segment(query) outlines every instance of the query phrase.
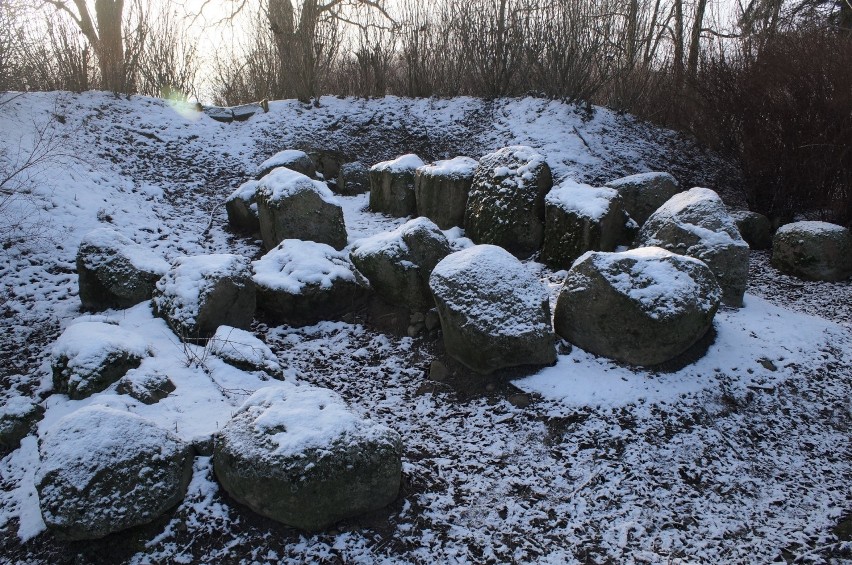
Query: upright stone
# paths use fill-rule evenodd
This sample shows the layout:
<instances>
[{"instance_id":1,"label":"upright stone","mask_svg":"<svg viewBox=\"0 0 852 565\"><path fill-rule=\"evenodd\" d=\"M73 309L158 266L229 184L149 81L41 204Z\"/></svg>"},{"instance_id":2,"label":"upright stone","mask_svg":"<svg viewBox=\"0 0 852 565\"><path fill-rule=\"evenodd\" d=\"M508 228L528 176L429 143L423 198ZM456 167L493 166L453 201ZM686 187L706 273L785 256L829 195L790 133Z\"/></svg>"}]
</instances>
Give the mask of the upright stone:
<instances>
[{"instance_id":1,"label":"upright stone","mask_svg":"<svg viewBox=\"0 0 852 565\"><path fill-rule=\"evenodd\" d=\"M416 203L414 185L416 170L425 164L418 156L413 154L407 154L392 160L379 163L372 166L369 171L370 187L370 209L375 212L383 213L396 217L403 217L416 215Z\"/></svg>"},{"instance_id":2,"label":"upright stone","mask_svg":"<svg viewBox=\"0 0 852 565\"><path fill-rule=\"evenodd\" d=\"M260 229L264 245L268 249L272 249L285 239L299 239L328 244L336 249L341 249L347 245L347 236L342 209L337 199L324 183L312 180L304 175L285 168L279 168L260 179L257 191L257 199Z\"/></svg>"},{"instance_id":3,"label":"upright stone","mask_svg":"<svg viewBox=\"0 0 852 565\"><path fill-rule=\"evenodd\" d=\"M226 199L225 204L229 225L235 230L250 233L256 233L260 230L257 207L257 189L259 185L259 181L255 180L251 180L242 184Z\"/></svg>"},{"instance_id":4,"label":"upright stone","mask_svg":"<svg viewBox=\"0 0 852 565\"><path fill-rule=\"evenodd\" d=\"M634 221L641 226L651 215L655 211L673 196L681 191L679 183L671 174L663 172L650 172L632 175L611 181L605 185L616 190L621 196L625 209Z\"/></svg>"},{"instance_id":5,"label":"upright stone","mask_svg":"<svg viewBox=\"0 0 852 565\"><path fill-rule=\"evenodd\" d=\"M642 227L638 238L640 246L658 246L672 252L697 258L707 264L715 275L723 292L722 302L729 306L742 307L748 274L749 246L742 238L719 196L712 190L704 188L692 188L673 197L651 215Z\"/></svg>"},{"instance_id":6,"label":"upright stone","mask_svg":"<svg viewBox=\"0 0 852 565\"><path fill-rule=\"evenodd\" d=\"M476 243L499 245L519 258L527 258L540 249L544 233L544 198L552 186L552 175L543 155L527 146L511 146L484 156L477 167L469 194L465 214L465 228L468 236Z\"/></svg>"},{"instance_id":7,"label":"upright stone","mask_svg":"<svg viewBox=\"0 0 852 565\"><path fill-rule=\"evenodd\" d=\"M842 281L852 277L852 235L848 229L838 225L820 221L803 221L787 224L778 229L773 240L772 265L784 273L807 280L830 281Z\"/></svg>"},{"instance_id":8,"label":"upright stone","mask_svg":"<svg viewBox=\"0 0 852 565\"><path fill-rule=\"evenodd\" d=\"M284 167L310 177L314 177L316 173L314 163L308 154L303 151L297 150L285 150L277 153L259 165L256 171L256 179L260 179L279 167Z\"/></svg>"},{"instance_id":9,"label":"upright stone","mask_svg":"<svg viewBox=\"0 0 852 565\"><path fill-rule=\"evenodd\" d=\"M556 269L567 269L579 257L587 251L613 251L622 238L625 219L620 196L614 189L604 188L597 188L572 181L565 181L548 193L545 199L545 232L541 255L541 260Z\"/></svg>"},{"instance_id":10,"label":"upright stone","mask_svg":"<svg viewBox=\"0 0 852 565\"><path fill-rule=\"evenodd\" d=\"M737 210L730 213L743 239L747 242L751 249L762 250L771 248L773 235L772 230L772 223L767 217L759 213L746 210Z\"/></svg>"},{"instance_id":11,"label":"upright stone","mask_svg":"<svg viewBox=\"0 0 852 565\"><path fill-rule=\"evenodd\" d=\"M464 215L469 191L478 162L470 157L457 157L453 159L440 161L417 168L415 180L415 194L417 205L417 213L432 220L440 229L447 229L457 226L461 228L464 224Z\"/></svg>"},{"instance_id":12,"label":"upright stone","mask_svg":"<svg viewBox=\"0 0 852 565\"><path fill-rule=\"evenodd\" d=\"M349 196L363 193L370 190L370 179L369 170L362 162L357 161L343 164L340 168L336 188L336 192L341 195Z\"/></svg>"}]
</instances>

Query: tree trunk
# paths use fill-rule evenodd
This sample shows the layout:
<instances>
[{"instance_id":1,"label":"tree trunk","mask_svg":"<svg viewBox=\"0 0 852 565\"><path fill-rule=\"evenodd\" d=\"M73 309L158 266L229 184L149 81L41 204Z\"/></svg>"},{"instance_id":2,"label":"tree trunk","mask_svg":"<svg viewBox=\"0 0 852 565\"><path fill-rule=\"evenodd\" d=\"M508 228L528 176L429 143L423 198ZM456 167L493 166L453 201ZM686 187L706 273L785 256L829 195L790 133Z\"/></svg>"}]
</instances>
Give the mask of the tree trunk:
<instances>
[{"instance_id":1,"label":"tree trunk","mask_svg":"<svg viewBox=\"0 0 852 565\"><path fill-rule=\"evenodd\" d=\"M683 0L675 0L674 9L675 13L674 18L675 18L674 57L674 71L675 89L678 94L682 91L684 70L684 23Z\"/></svg>"},{"instance_id":2,"label":"tree trunk","mask_svg":"<svg viewBox=\"0 0 852 565\"><path fill-rule=\"evenodd\" d=\"M690 80L694 80L697 75L698 63L700 52L700 47L701 31L703 26L703 22L707 6L709 0L698 0L695 10L695 16L691 32L688 62L688 71Z\"/></svg>"},{"instance_id":3,"label":"tree trunk","mask_svg":"<svg viewBox=\"0 0 852 565\"><path fill-rule=\"evenodd\" d=\"M124 92L126 85L126 73L122 23L124 0L95 0L95 12L99 37L97 44L93 46L97 55L104 88L116 92Z\"/></svg>"},{"instance_id":4,"label":"tree trunk","mask_svg":"<svg viewBox=\"0 0 852 565\"><path fill-rule=\"evenodd\" d=\"M278 79L275 85L275 91L270 93L275 98L287 97L288 92L285 85L292 84L291 76L295 70L294 61L296 57L295 48L295 19L293 6L291 0L269 0L267 16L272 33L276 51L278 55Z\"/></svg>"}]
</instances>

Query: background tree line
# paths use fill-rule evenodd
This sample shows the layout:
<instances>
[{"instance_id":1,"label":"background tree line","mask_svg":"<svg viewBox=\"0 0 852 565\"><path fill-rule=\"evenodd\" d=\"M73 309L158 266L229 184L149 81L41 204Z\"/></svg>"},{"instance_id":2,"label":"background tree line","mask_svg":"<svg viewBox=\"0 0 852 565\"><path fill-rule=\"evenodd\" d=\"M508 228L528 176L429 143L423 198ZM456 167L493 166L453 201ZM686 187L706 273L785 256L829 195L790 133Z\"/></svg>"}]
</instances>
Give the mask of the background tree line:
<instances>
[{"instance_id":1,"label":"background tree line","mask_svg":"<svg viewBox=\"0 0 852 565\"><path fill-rule=\"evenodd\" d=\"M152 95L193 96L229 105L264 99L297 98L306 102L325 94L364 96L542 96L585 105L600 104L691 133L714 148L726 152L742 166L749 206L784 222L797 211L811 208L827 219L849 224L852 216L852 0L416 0L204 0L193 15L178 1L154 3L143 0L3 0L0 4L0 90L105 90ZM232 37L215 50L203 53L197 38L206 31Z\"/></svg>"}]
</instances>

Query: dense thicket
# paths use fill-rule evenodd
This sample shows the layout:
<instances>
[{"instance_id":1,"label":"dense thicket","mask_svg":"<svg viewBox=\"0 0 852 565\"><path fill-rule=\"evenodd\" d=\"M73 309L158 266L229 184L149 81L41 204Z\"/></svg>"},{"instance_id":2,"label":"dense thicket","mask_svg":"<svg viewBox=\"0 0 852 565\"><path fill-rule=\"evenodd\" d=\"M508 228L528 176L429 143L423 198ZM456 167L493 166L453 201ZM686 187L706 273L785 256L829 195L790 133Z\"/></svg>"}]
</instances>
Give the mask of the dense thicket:
<instances>
[{"instance_id":1,"label":"dense thicket","mask_svg":"<svg viewBox=\"0 0 852 565\"><path fill-rule=\"evenodd\" d=\"M263 99L296 98L306 101L324 94L367 96L545 96L583 104L602 104L689 132L739 161L743 169L748 200L752 208L782 221L805 209L840 223L852 223L852 25L852 5L846 0L539 0L300 0L265 0L260 4L223 0L206 2L225 10L201 19L176 13L178 2L165 2L160 9L140 0L5 0L0 3L0 90L85 90L95 88L153 95L199 96L229 105ZM205 32L231 38L213 52L200 57L197 38Z\"/></svg>"}]
</instances>

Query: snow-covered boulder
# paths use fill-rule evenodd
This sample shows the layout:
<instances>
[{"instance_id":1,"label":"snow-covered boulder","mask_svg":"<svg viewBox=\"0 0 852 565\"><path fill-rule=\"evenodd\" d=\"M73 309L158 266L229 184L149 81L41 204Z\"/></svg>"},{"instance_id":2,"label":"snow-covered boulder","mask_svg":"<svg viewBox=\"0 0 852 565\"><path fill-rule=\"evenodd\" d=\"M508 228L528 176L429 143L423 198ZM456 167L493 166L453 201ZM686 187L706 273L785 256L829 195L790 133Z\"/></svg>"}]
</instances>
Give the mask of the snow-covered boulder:
<instances>
[{"instance_id":1,"label":"snow-covered boulder","mask_svg":"<svg viewBox=\"0 0 852 565\"><path fill-rule=\"evenodd\" d=\"M381 162L374 165L369 169L370 191L369 207L373 211L396 217L403 217L416 215L416 201L414 189L414 185L416 170L425 164L418 156L413 154L407 154L390 161Z\"/></svg>"},{"instance_id":2,"label":"snow-covered boulder","mask_svg":"<svg viewBox=\"0 0 852 565\"><path fill-rule=\"evenodd\" d=\"M173 267L157 284L153 301L155 315L162 317L182 340L205 339L213 335L219 326L226 325L242 328L248 328L255 314L255 286L251 279L251 268L248 259L232 254L212 254L177 258Z\"/></svg>"},{"instance_id":3,"label":"snow-covered boulder","mask_svg":"<svg viewBox=\"0 0 852 565\"><path fill-rule=\"evenodd\" d=\"M50 358L52 370L54 392L67 394L71 399L81 399L103 390L121 378L131 369L138 367L149 352L148 344L143 337L112 324L85 321L72 324L62 333L53 346Z\"/></svg>"},{"instance_id":4,"label":"snow-covered boulder","mask_svg":"<svg viewBox=\"0 0 852 565\"><path fill-rule=\"evenodd\" d=\"M707 264L715 275L723 293L722 300L727 306L742 307L748 274L749 246L742 238L735 224L718 195L710 189L697 187L675 195L653 213L643 225L638 236L639 246L655 246L664 248L672 252L697 258Z\"/></svg>"},{"instance_id":5,"label":"snow-covered boulder","mask_svg":"<svg viewBox=\"0 0 852 565\"><path fill-rule=\"evenodd\" d=\"M759 213L746 210L737 210L730 213L735 224L743 239L747 242L751 249L761 250L768 249L772 246L772 223L767 217Z\"/></svg>"},{"instance_id":6,"label":"snow-covered boulder","mask_svg":"<svg viewBox=\"0 0 852 565\"><path fill-rule=\"evenodd\" d=\"M433 222L423 217L418 217L389 232L381 233L358 242L350 255L352 263L368 280L375 293L387 303L417 312L427 312L434 304L429 288L429 276L436 264L452 251L447 238Z\"/></svg>"},{"instance_id":7,"label":"snow-covered boulder","mask_svg":"<svg viewBox=\"0 0 852 565\"><path fill-rule=\"evenodd\" d=\"M229 224L234 230L251 233L256 233L260 230L258 217L257 204L257 189L259 185L259 181L255 180L250 180L240 185L225 201L225 206Z\"/></svg>"},{"instance_id":8,"label":"snow-covered boulder","mask_svg":"<svg viewBox=\"0 0 852 565\"><path fill-rule=\"evenodd\" d=\"M458 157L440 161L417 168L415 180L415 196L418 214L431 219L440 229L449 229L456 226L460 227L464 226L464 216L469 192L478 161L468 157Z\"/></svg>"},{"instance_id":9,"label":"snow-covered boulder","mask_svg":"<svg viewBox=\"0 0 852 565\"><path fill-rule=\"evenodd\" d=\"M123 377L118 382L116 386L116 393L127 395L143 404L150 405L154 404L165 398L177 388L174 384L166 375L155 373L149 373L135 369L130 371Z\"/></svg>"},{"instance_id":10,"label":"snow-covered boulder","mask_svg":"<svg viewBox=\"0 0 852 565\"><path fill-rule=\"evenodd\" d=\"M323 320L332 320L357 309L366 299L369 285L364 277L357 271L348 258L348 254L321 243L289 239L282 242L253 264L254 274L253 279L257 288L259 309L276 322L294 325L311 325Z\"/></svg>"},{"instance_id":11,"label":"snow-covered boulder","mask_svg":"<svg viewBox=\"0 0 852 565\"><path fill-rule=\"evenodd\" d=\"M0 450L13 450L18 448L21 440L29 434L30 430L41 418L44 412L44 408L33 400L23 396L10 396L0 406Z\"/></svg>"},{"instance_id":12,"label":"snow-covered boulder","mask_svg":"<svg viewBox=\"0 0 852 565\"><path fill-rule=\"evenodd\" d=\"M277 168L282 167L298 172L309 177L315 176L315 167L314 162L308 154L303 151L297 150L284 150L275 154L260 164L256 170L256 179L260 179L268 174Z\"/></svg>"},{"instance_id":13,"label":"snow-covered boulder","mask_svg":"<svg viewBox=\"0 0 852 565\"><path fill-rule=\"evenodd\" d=\"M400 486L402 445L399 434L383 425L362 418L353 413L335 392L314 387L281 386L260 389L250 397L219 433L215 441L214 468L218 480L230 495L259 514L300 529L314 531L328 527L339 520L383 507L395 499Z\"/></svg>"},{"instance_id":14,"label":"snow-covered boulder","mask_svg":"<svg viewBox=\"0 0 852 565\"><path fill-rule=\"evenodd\" d=\"M434 296L440 318L445 348L451 356L478 373L487 374L502 368L523 365L539 365L550 364L556 361L555 336L551 325L548 292L542 283L526 269L520 261L504 249L491 245L478 245L449 255L439 263L432 272L429 283Z\"/></svg>"},{"instance_id":15,"label":"snow-covered boulder","mask_svg":"<svg viewBox=\"0 0 852 565\"><path fill-rule=\"evenodd\" d=\"M370 181L369 170L364 164L359 161L348 163L341 165L337 179L337 184L335 190L338 194L345 195L354 195L366 192L370 189Z\"/></svg>"},{"instance_id":16,"label":"snow-covered boulder","mask_svg":"<svg viewBox=\"0 0 852 565\"><path fill-rule=\"evenodd\" d=\"M79 294L83 309L97 311L112 308L127 308L151 298L156 282L168 270L169 265L163 258L119 233L109 228L100 228L87 233L82 239L76 258L76 262L79 281Z\"/></svg>"},{"instance_id":17,"label":"snow-covered boulder","mask_svg":"<svg viewBox=\"0 0 852 565\"><path fill-rule=\"evenodd\" d=\"M267 345L251 333L241 329L228 326L220 326L208 344L210 353L229 364L242 370L264 372L271 376L278 378L281 374L281 367L277 357Z\"/></svg>"},{"instance_id":18,"label":"snow-covered boulder","mask_svg":"<svg viewBox=\"0 0 852 565\"><path fill-rule=\"evenodd\" d=\"M151 522L181 501L191 476L193 459L190 446L168 431L160 428L150 421L130 413L95 405L83 408L64 417L48 430L39 443L40 463L35 479L42 516L48 529L61 539L76 540L94 539L135 526Z\"/></svg>"},{"instance_id":19,"label":"snow-covered boulder","mask_svg":"<svg viewBox=\"0 0 852 565\"><path fill-rule=\"evenodd\" d=\"M540 249L544 233L544 200L553 183L551 171L542 154L527 146L510 146L482 157L476 170L468 197L464 223L467 236L476 243L498 245L520 258L527 258Z\"/></svg>"},{"instance_id":20,"label":"snow-covered boulder","mask_svg":"<svg viewBox=\"0 0 852 565\"><path fill-rule=\"evenodd\" d=\"M649 218L651 214L672 197L681 191L679 183L671 174L663 172L647 172L628 176L608 182L605 186L615 189L621 196L625 210L635 222L641 226Z\"/></svg>"},{"instance_id":21,"label":"snow-covered boulder","mask_svg":"<svg viewBox=\"0 0 852 565\"><path fill-rule=\"evenodd\" d=\"M772 266L785 273L805 280L842 281L852 277L852 235L848 229L838 225L819 221L802 221L784 225L778 229L774 237L772 247Z\"/></svg>"},{"instance_id":22,"label":"snow-covered boulder","mask_svg":"<svg viewBox=\"0 0 852 565\"><path fill-rule=\"evenodd\" d=\"M598 188L568 180L553 188L545 197L545 231L541 254L542 261L558 269L569 268L575 259L588 251L613 251L623 235L625 219L621 199L617 191L609 188Z\"/></svg>"},{"instance_id":23,"label":"snow-covered boulder","mask_svg":"<svg viewBox=\"0 0 852 565\"><path fill-rule=\"evenodd\" d=\"M592 353L635 365L648 366L663 363L681 354L707 333L720 303L721 291L711 270L702 262L691 257L674 254L657 247L646 247L620 253L588 252L576 261L569 271L556 303L554 321L556 333L572 343Z\"/></svg>"},{"instance_id":24,"label":"snow-covered boulder","mask_svg":"<svg viewBox=\"0 0 852 565\"><path fill-rule=\"evenodd\" d=\"M272 249L285 239L300 239L325 243L337 249L341 249L347 245L347 236L342 209L337 199L324 183L313 180L304 175L285 168L279 168L260 179L257 191L257 201L261 235L266 249Z\"/></svg>"}]
</instances>

